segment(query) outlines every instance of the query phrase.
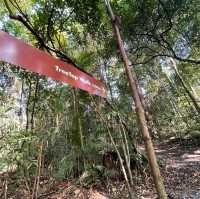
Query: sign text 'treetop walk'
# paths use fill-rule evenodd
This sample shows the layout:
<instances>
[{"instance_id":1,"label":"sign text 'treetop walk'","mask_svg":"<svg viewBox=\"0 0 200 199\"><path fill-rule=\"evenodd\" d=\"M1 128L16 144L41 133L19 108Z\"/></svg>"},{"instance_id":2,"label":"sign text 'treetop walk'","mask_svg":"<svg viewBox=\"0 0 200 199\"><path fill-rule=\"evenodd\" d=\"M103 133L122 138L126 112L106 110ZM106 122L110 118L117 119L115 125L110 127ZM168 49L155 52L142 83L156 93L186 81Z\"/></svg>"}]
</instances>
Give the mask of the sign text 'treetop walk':
<instances>
[{"instance_id":1,"label":"sign text 'treetop walk'","mask_svg":"<svg viewBox=\"0 0 200 199\"><path fill-rule=\"evenodd\" d=\"M98 95L102 97L106 97L107 93L105 87L103 83L89 75L81 71L71 64L66 63L60 60L55 58L44 52L31 46L16 38L0 30L0 59L7 62L31 71L50 77L55 80L59 80L65 83L67 83L73 86L87 91L92 94Z\"/></svg>"}]
</instances>

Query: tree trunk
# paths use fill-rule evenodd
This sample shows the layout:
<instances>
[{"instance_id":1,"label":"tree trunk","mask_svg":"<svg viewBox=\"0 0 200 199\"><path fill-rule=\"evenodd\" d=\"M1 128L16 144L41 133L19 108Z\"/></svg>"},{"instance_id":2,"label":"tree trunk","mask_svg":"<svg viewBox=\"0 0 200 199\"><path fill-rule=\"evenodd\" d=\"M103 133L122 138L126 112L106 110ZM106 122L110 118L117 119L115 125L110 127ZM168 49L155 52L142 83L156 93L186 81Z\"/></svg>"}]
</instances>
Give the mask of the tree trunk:
<instances>
[{"instance_id":1,"label":"tree trunk","mask_svg":"<svg viewBox=\"0 0 200 199\"><path fill-rule=\"evenodd\" d=\"M193 104L195 108L198 113L199 115L200 113L200 106L197 101L194 95L193 94L188 88L184 80L180 74L177 68L174 67L176 74L180 81L185 91L188 95L191 100L191 101Z\"/></svg>"},{"instance_id":2,"label":"tree trunk","mask_svg":"<svg viewBox=\"0 0 200 199\"><path fill-rule=\"evenodd\" d=\"M79 156L81 156L81 163L82 163L84 169L85 171L85 159L84 154L82 157L81 154L82 155L84 147L84 138L83 134L82 123L81 118L82 110L80 110L79 102L80 96L76 89L73 88L72 91L73 95L73 99L74 105L73 103L74 112L72 126L73 124L72 130L73 128L72 135L72 142L74 146L75 146L77 151L75 152L79 153L78 156L79 154L78 159L77 157L78 164L79 165L80 158ZM78 176L80 174L80 170L78 165Z\"/></svg>"},{"instance_id":3,"label":"tree trunk","mask_svg":"<svg viewBox=\"0 0 200 199\"><path fill-rule=\"evenodd\" d=\"M114 31L118 44L119 49L123 60L125 69L128 79L132 94L135 103L137 118L138 116L138 121L145 143L146 150L149 161L150 166L152 173L155 185L160 199L167 199L167 197L164 186L163 182L157 162L152 142L147 126L147 122L145 117L145 113L142 105L138 90L137 81L135 77L132 73L130 66L130 62L126 53L120 33L116 18L116 17L113 12L109 2L108 0L105 0L105 3L111 18Z\"/></svg>"},{"instance_id":4,"label":"tree trunk","mask_svg":"<svg viewBox=\"0 0 200 199\"><path fill-rule=\"evenodd\" d=\"M172 66L175 72L183 87L186 92L191 100L198 114L200 114L200 106L197 101L195 97L192 92L188 89L187 85L183 78L179 72L176 65L176 63L171 57ZM192 91L192 88L191 89Z\"/></svg>"}]
</instances>

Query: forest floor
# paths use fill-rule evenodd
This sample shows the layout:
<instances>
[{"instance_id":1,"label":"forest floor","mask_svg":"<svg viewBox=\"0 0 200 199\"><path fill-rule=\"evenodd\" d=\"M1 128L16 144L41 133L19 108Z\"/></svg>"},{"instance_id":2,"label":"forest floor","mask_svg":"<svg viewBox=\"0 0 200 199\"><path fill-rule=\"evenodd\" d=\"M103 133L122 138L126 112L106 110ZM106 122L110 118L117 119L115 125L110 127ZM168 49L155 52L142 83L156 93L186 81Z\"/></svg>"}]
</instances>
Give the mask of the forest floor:
<instances>
[{"instance_id":1,"label":"forest floor","mask_svg":"<svg viewBox=\"0 0 200 199\"><path fill-rule=\"evenodd\" d=\"M178 141L177 140L155 145L155 148L158 159L161 166L161 172L164 179L166 190L169 195L169 199L200 199L200 148L197 144L192 141L188 140ZM51 186L45 187L41 194L39 198L42 199L112 199L123 199L128 198L126 187L122 181L117 181L109 183L108 185L106 181L101 187L101 181L98 186L92 186L92 188L87 189L82 187L72 180L73 181L68 181L54 182ZM139 181L137 183L136 189L139 199L153 199L157 198L153 186L152 178L147 175L146 178ZM6 197L9 199L24 199L29 198L25 190L24 192L22 187L20 190L10 197ZM144 150L144 147L140 147L141 150Z\"/></svg>"},{"instance_id":2,"label":"forest floor","mask_svg":"<svg viewBox=\"0 0 200 199\"><path fill-rule=\"evenodd\" d=\"M170 197L176 199L200 199L200 146L194 140L185 140L179 141L175 140L172 141L156 145L155 148L157 156L160 161L162 160L161 165L161 172L164 179L166 190ZM145 199L151 199L156 197L152 188L152 182L150 179L150 182L146 184L146 188L141 197Z\"/></svg>"},{"instance_id":3,"label":"forest floor","mask_svg":"<svg viewBox=\"0 0 200 199\"><path fill-rule=\"evenodd\" d=\"M155 148L157 156L161 165L161 172L164 179L166 190L169 195L169 199L200 199L200 147L195 143L191 140L185 140L179 141L175 140L168 142L164 143L155 145ZM101 190L93 188L88 190L74 187L74 192L70 191L71 195L65 196L66 192L62 192L58 197L53 196L48 199L74 198L86 199L84 198L93 199L107 199L114 198L118 199L128 198L127 193L125 190L125 185L123 184L117 183L110 186L107 190L103 189ZM153 186L152 178L148 177L147 176L145 184L141 186L142 183L138 183L137 190L140 199L152 199L157 198ZM145 150L142 146L140 150Z\"/></svg>"}]
</instances>

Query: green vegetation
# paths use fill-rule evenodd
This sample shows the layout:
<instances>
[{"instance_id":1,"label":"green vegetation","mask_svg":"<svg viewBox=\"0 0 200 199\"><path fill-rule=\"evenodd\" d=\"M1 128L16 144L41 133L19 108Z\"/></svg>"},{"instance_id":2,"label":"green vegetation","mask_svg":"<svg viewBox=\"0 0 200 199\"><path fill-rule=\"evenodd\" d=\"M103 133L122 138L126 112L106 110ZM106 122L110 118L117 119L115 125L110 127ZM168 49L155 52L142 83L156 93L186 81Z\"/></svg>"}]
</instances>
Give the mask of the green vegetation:
<instances>
[{"instance_id":1,"label":"green vegetation","mask_svg":"<svg viewBox=\"0 0 200 199\"><path fill-rule=\"evenodd\" d=\"M155 143L171 140L183 143L187 140L192 140L195 146L199 146L200 128L200 30L199 0L112 0L111 5L116 17L112 21L103 0L0 0L0 29L9 33L67 63L71 63L105 83L108 90L108 98L104 99L42 76L27 71L4 62L0 62L0 197L8 198L22 186L30 198L38 198L45 192L40 189L40 182L47 180L50 185L54 181L75 179L77 184L89 188L95 185L106 186L117 179L124 179L129 190L136 196L135 184L144 184L145 176L149 176L148 157L140 148L144 143L138 121L135 104L132 97L120 52L115 37L112 24L118 25L127 54L131 63L131 69L136 78L140 88L139 92L150 135ZM158 160L159 164L162 172L162 160ZM4 188L8 185L8 190Z\"/></svg>"}]
</instances>

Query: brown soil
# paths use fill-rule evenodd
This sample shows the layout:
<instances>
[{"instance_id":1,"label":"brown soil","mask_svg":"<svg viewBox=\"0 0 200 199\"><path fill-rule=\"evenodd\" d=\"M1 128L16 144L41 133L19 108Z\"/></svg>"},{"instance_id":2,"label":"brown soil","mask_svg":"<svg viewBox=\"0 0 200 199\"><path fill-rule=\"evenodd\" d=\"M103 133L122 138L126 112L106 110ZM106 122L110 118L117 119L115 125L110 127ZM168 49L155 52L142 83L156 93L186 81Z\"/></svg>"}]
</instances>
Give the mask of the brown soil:
<instances>
[{"instance_id":1,"label":"brown soil","mask_svg":"<svg viewBox=\"0 0 200 199\"><path fill-rule=\"evenodd\" d=\"M164 179L164 183L166 188L166 190L170 197L176 199L200 199L200 148L197 143L190 140L185 140L181 141L177 141L169 142L161 144L155 146L156 153L159 161L162 175ZM140 198L150 199L155 198L155 195L151 185L152 181L151 181L145 185L148 187L146 196Z\"/></svg>"}]
</instances>

